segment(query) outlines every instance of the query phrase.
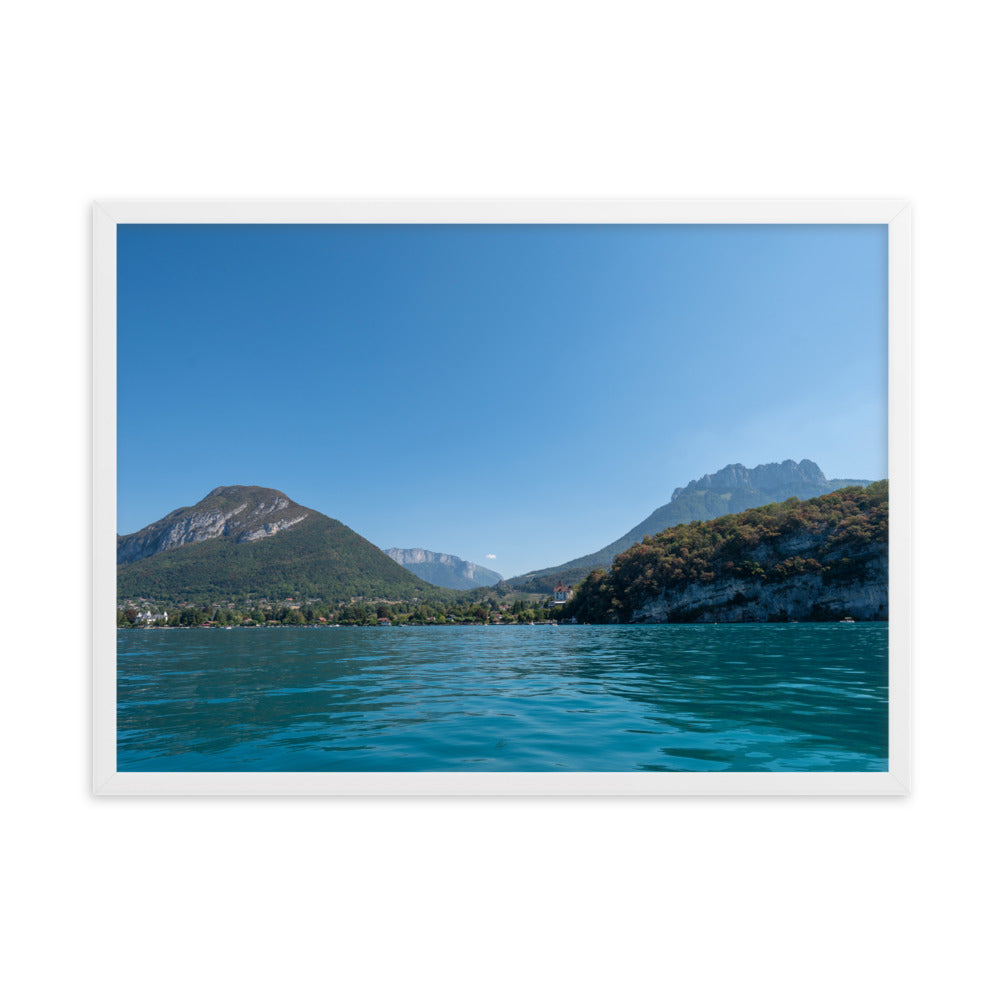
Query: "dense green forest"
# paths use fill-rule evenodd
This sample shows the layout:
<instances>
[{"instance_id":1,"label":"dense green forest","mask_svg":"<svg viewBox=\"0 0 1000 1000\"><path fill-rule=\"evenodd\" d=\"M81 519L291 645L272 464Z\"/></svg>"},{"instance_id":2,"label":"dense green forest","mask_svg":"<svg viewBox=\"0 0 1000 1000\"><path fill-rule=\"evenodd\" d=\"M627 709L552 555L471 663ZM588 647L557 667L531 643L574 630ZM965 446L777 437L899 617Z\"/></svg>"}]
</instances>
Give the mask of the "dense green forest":
<instances>
[{"instance_id":1,"label":"dense green forest","mask_svg":"<svg viewBox=\"0 0 1000 1000\"><path fill-rule=\"evenodd\" d=\"M580 586L561 613L582 622L629 622L637 610L661 595L696 583L707 584L723 579L778 583L803 574L819 574L824 582L847 582L863 578L874 558L885 554L888 537L888 484L884 480L865 487L850 487L806 501L793 499L718 518L674 526L631 547L616 558L610 571L594 570Z\"/></svg>"}]
</instances>

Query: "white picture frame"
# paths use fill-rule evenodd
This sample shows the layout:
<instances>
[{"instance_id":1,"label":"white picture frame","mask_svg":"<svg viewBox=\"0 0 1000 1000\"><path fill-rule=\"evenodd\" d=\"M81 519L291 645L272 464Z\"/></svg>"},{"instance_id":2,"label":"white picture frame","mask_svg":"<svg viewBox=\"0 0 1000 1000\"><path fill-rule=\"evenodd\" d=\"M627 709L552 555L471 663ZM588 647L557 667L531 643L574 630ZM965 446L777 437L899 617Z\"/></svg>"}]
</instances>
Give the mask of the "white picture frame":
<instances>
[{"instance_id":1,"label":"white picture frame","mask_svg":"<svg viewBox=\"0 0 1000 1000\"><path fill-rule=\"evenodd\" d=\"M99 795L901 795L910 790L911 734L911 446L911 205L899 199L865 200L735 200L235 201L231 202L103 201L93 205L94 522L93 527L93 791ZM272 223L332 224L365 223L622 224L883 224L888 227L889 441L890 516L889 555L889 764L886 772L688 772L569 773L483 772L348 773L118 772L116 764L116 635L113 611L116 601L116 238L119 224Z\"/></svg>"}]
</instances>

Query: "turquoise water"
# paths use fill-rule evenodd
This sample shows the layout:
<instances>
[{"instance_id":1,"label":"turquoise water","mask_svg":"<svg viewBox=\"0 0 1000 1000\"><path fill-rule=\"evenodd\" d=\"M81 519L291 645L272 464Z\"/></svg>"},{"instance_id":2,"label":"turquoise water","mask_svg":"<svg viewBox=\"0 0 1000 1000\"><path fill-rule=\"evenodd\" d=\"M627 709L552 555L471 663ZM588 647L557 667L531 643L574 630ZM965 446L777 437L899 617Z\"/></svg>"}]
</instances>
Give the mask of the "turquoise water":
<instances>
[{"instance_id":1,"label":"turquoise water","mask_svg":"<svg viewBox=\"0 0 1000 1000\"><path fill-rule=\"evenodd\" d=\"M118 770L123 771L863 771L887 769L887 625L853 624L325 628L121 630L118 634Z\"/></svg>"}]
</instances>

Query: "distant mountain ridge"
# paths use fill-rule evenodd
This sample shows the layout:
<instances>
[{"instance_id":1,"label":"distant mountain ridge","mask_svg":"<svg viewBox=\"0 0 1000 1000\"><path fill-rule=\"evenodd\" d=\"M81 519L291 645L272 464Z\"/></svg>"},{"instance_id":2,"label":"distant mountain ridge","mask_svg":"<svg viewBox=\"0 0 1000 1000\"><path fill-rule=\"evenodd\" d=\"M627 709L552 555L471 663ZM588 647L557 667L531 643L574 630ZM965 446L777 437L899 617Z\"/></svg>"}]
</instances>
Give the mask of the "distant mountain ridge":
<instances>
[{"instance_id":1,"label":"distant mountain ridge","mask_svg":"<svg viewBox=\"0 0 1000 1000\"><path fill-rule=\"evenodd\" d=\"M494 585L503 579L500 574L474 563L449 554L433 552L420 548L390 548L383 551L398 564L403 566L422 579L437 586L465 590Z\"/></svg>"},{"instance_id":2,"label":"distant mountain ridge","mask_svg":"<svg viewBox=\"0 0 1000 1000\"><path fill-rule=\"evenodd\" d=\"M118 537L118 600L143 599L168 602L277 600L314 598L323 600L378 599L429 599L454 598L398 565L379 548L337 520L295 503L278 490L255 486L227 486L214 489L197 504L174 511L137 532Z\"/></svg>"},{"instance_id":3,"label":"distant mountain ridge","mask_svg":"<svg viewBox=\"0 0 1000 1000\"><path fill-rule=\"evenodd\" d=\"M798 462L792 460L762 464L750 469L738 463L728 465L674 490L668 503L656 509L648 517L618 539L596 552L569 561L559 566L535 571L507 581L511 586L526 589L551 590L560 579L569 585L584 579L592 568L610 566L616 556L647 535L653 536L668 528L691 521L706 520L797 497L801 500L810 499L850 486L868 486L871 481L856 479L827 479L818 465L808 458Z\"/></svg>"}]
</instances>

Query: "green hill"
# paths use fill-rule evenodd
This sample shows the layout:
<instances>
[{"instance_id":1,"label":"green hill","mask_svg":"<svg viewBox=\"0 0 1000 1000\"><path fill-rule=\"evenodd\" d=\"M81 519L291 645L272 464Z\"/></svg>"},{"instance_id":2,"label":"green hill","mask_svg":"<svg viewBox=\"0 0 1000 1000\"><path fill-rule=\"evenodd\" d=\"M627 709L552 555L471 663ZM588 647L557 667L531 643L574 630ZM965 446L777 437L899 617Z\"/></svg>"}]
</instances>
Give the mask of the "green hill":
<instances>
[{"instance_id":1,"label":"green hill","mask_svg":"<svg viewBox=\"0 0 1000 1000\"><path fill-rule=\"evenodd\" d=\"M136 533L119 537L118 599L166 602L237 601L300 599L347 600L354 598L394 600L452 600L458 595L423 581L388 557L380 549L338 521L290 501L284 494L263 487L219 487L193 507L182 508Z\"/></svg>"},{"instance_id":2,"label":"green hill","mask_svg":"<svg viewBox=\"0 0 1000 1000\"><path fill-rule=\"evenodd\" d=\"M713 519L674 526L633 546L616 558L610 572L594 570L577 590L563 612L582 622L634 622L830 620L849 615L857 619L886 619L888 611L888 483L884 480L866 487L849 487L808 501L791 500Z\"/></svg>"}]
</instances>

